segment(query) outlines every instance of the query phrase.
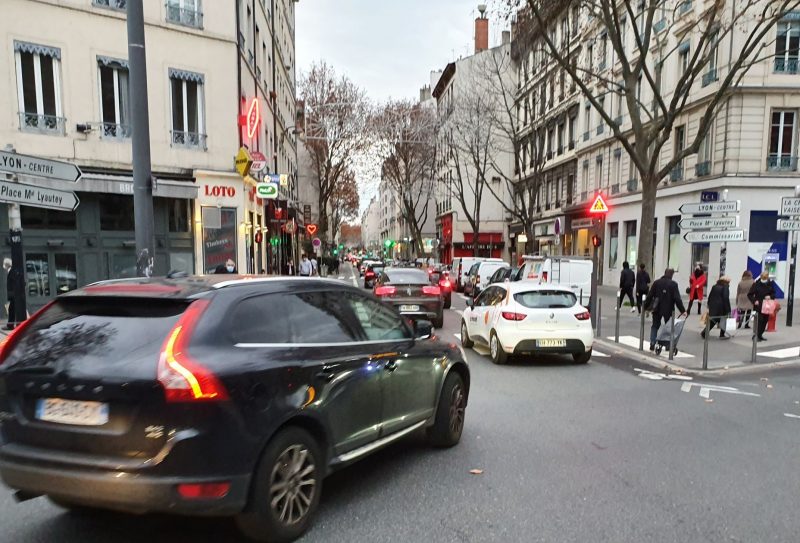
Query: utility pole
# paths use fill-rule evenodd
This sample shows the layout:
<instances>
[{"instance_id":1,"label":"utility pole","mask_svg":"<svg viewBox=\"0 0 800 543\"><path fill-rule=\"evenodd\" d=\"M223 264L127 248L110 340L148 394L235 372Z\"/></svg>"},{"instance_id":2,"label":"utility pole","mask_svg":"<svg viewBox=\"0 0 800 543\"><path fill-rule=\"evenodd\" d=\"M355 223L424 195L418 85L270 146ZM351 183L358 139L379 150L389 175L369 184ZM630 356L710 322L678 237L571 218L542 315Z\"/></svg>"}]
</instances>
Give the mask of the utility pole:
<instances>
[{"instance_id":1,"label":"utility pole","mask_svg":"<svg viewBox=\"0 0 800 543\"><path fill-rule=\"evenodd\" d=\"M10 280L6 282L11 286L11 291L7 293L9 301L14 300L9 306L8 324L14 326L26 320L27 316L25 264L22 241L22 229L20 204L8 204L8 215L10 231L9 236L10 241L12 266L8 273ZM16 152L12 144L7 144L5 150L9 152Z\"/></svg>"},{"instance_id":2,"label":"utility pole","mask_svg":"<svg viewBox=\"0 0 800 543\"><path fill-rule=\"evenodd\" d=\"M143 15L143 0L129 0L127 4L127 23L132 129L132 142L135 234L137 258L137 276L148 277L153 274L154 250L155 245L150 140L146 63L145 34Z\"/></svg>"},{"instance_id":3,"label":"utility pole","mask_svg":"<svg viewBox=\"0 0 800 543\"><path fill-rule=\"evenodd\" d=\"M719 276L720 278L726 275L727 255L727 242L723 242L721 246L720 253L720 271ZM727 201L728 193L728 189L724 189L722 193L722 200L723 202ZM722 216L727 217L727 213Z\"/></svg>"},{"instance_id":4,"label":"utility pole","mask_svg":"<svg viewBox=\"0 0 800 543\"><path fill-rule=\"evenodd\" d=\"M787 327L791 327L793 324L793 318L795 287L797 248L797 231L791 231L790 234L791 243L789 263L789 274L787 298L787 312L786 323ZM800 197L800 185L795 186L795 197Z\"/></svg>"}]
</instances>

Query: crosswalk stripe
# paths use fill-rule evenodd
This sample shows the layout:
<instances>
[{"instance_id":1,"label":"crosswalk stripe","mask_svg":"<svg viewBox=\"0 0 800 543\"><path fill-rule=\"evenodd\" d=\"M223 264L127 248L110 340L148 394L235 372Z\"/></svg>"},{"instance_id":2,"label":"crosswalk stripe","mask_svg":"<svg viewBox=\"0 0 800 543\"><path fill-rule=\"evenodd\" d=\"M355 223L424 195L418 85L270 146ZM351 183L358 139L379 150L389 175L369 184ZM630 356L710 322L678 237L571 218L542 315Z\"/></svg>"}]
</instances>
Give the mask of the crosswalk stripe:
<instances>
[{"instance_id":1,"label":"crosswalk stripe","mask_svg":"<svg viewBox=\"0 0 800 543\"><path fill-rule=\"evenodd\" d=\"M758 353L760 357L761 356L771 358L782 359L800 356L800 348L796 347L787 348L773 351L762 352Z\"/></svg>"},{"instance_id":2,"label":"crosswalk stripe","mask_svg":"<svg viewBox=\"0 0 800 543\"><path fill-rule=\"evenodd\" d=\"M639 345L639 338L632 336L619 336L619 343L631 347L638 349ZM675 358L694 358L694 355L693 355L679 351ZM668 355L667 348L663 352L664 357ZM614 337L612 336L606 338L611 341L614 341Z\"/></svg>"}]
</instances>

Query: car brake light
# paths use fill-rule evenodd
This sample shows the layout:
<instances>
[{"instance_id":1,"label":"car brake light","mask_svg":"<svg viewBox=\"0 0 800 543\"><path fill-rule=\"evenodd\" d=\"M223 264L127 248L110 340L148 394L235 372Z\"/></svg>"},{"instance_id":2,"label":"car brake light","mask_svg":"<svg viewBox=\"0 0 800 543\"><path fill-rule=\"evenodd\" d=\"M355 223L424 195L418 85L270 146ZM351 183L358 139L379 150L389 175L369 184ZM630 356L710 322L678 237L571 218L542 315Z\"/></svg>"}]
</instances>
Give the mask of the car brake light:
<instances>
[{"instance_id":1,"label":"car brake light","mask_svg":"<svg viewBox=\"0 0 800 543\"><path fill-rule=\"evenodd\" d=\"M509 312L502 312L502 317L507 320L516 321L521 321L525 319L527 315L523 313Z\"/></svg>"},{"instance_id":2,"label":"car brake light","mask_svg":"<svg viewBox=\"0 0 800 543\"><path fill-rule=\"evenodd\" d=\"M396 287L392 286L381 286L376 288L374 292L376 296L385 296L394 295L396 292Z\"/></svg>"},{"instance_id":3,"label":"car brake light","mask_svg":"<svg viewBox=\"0 0 800 543\"><path fill-rule=\"evenodd\" d=\"M575 315L575 318L580 321L583 321L588 320L592 317L588 311L584 311Z\"/></svg>"},{"instance_id":4,"label":"car brake light","mask_svg":"<svg viewBox=\"0 0 800 543\"><path fill-rule=\"evenodd\" d=\"M365 277L374 277L375 275L375 273L371 271L367 271L365 275Z\"/></svg>"},{"instance_id":5,"label":"car brake light","mask_svg":"<svg viewBox=\"0 0 800 543\"><path fill-rule=\"evenodd\" d=\"M0 342L0 366L4 363L6 359L20 339L25 330L34 322L39 318L42 313L55 303L55 301L51 301L37 311L30 317L18 325L4 338Z\"/></svg>"},{"instance_id":6,"label":"car brake light","mask_svg":"<svg viewBox=\"0 0 800 543\"><path fill-rule=\"evenodd\" d=\"M441 291L439 287L434 285L435 286L423 286L422 290L425 295L433 296L437 296L441 295Z\"/></svg>"},{"instance_id":7,"label":"car brake light","mask_svg":"<svg viewBox=\"0 0 800 543\"><path fill-rule=\"evenodd\" d=\"M227 391L215 375L192 358L188 351L188 347L192 333L202 314L209 304L208 300L201 299L191 303L167 336L160 355L157 375L159 383L164 387L167 402L220 401L228 399Z\"/></svg>"},{"instance_id":8,"label":"car brake light","mask_svg":"<svg viewBox=\"0 0 800 543\"><path fill-rule=\"evenodd\" d=\"M231 484L228 482L218 482L215 483L180 484L177 487L178 492L183 499L217 499L225 497L229 492Z\"/></svg>"},{"instance_id":9,"label":"car brake light","mask_svg":"<svg viewBox=\"0 0 800 543\"><path fill-rule=\"evenodd\" d=\"M447 289L451 288L451 284L449 280L447 279L443 279L439 281L439 284L440 288Z\"/></svg>"}]
</instances>

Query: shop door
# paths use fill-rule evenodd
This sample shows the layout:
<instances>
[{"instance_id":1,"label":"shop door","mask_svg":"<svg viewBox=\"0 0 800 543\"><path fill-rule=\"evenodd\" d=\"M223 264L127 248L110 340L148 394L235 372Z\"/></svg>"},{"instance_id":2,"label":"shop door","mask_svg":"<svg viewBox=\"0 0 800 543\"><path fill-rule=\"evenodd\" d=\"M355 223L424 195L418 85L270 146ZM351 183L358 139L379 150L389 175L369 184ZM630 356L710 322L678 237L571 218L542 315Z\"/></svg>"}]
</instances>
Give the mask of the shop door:
<instances>
[{"instance_id":1,"label":"shop door","mask_svg":"<svg viewBox=\"0 0 800 543\"><path fill-rule=\"evenodd\" d=\"M135 250L127 251L111 251L106 253L107 259L107 277L110 279L131 278L137 276L136 259Z\"/></svg>"},{"instance_id":2,"label":"shop door","mask_svg":"<svg viewBox=\"0 0 800 543\"><path fill-rule=\"evenodd\" d=\"M38 308L57 295L73 290L78 287L77 264L77 254L70 252L59 252L37 251L25 252L26 280L26 293L29 310Z\"/></svg>"}]
</instances>

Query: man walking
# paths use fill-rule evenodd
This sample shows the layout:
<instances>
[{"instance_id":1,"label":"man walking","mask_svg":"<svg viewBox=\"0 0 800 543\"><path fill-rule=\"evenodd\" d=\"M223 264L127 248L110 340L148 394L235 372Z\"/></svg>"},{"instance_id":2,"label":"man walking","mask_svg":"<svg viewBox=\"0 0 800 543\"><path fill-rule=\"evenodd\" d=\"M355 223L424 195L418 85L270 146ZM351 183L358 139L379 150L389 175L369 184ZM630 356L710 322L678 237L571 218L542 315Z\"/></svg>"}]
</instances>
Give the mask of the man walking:
<instances>
[{"instance_id":1,"label":"man walking","mask_svg":"<svg viewBox=\"0 0 800 543\"><path fill-rule=\"evenodd\" d=\"M682 301L678 285L673 279L674 273L674 269L668 268L662 277L654 282L650 290L647 300L647 309L652 311L653 319L650 337L650 351L654 351L659 328L662 323L667 323L672 316L673 312L677 307L682 317L686 315L686 311Z\"/></svg>"},{"instance_id":2,"label":"man walking","mask_svg":"<svg viewBox=\"0 0 800 543\"><path fill-rule=\"evenodd\" d=\"M636 276L636 304L639 314L641 314L642 308L642 299L648 292L650 287L651 279L644 263L640 263Z\"/></svg>"},{"instance_id":3,"label":"man walking","mask_svg":"<svg viewBox=\"0 0 800 543\"><path fill-rule=\"evenodd\" d=\"M635 312L635 304L633 296L633 291L636 281L634 273L630 268L629 264L626 260L623 264L623 268L620 277L620 291L618 303L618 307L621 308L624 297L627 296L631 305L631 312Z\"/></svg>"},{"instance_id":4,"label":"man walking","mask_svg":"<svg viewBox=\"0 0 800 543\"><path fill-rule=\"evenodd\" d=\"M313 273L313 267L311 261L309 261L307 255L303 253L301 261L299 265L299 275L304 277L308 277Z\"/></svg>"}]
</instances>

